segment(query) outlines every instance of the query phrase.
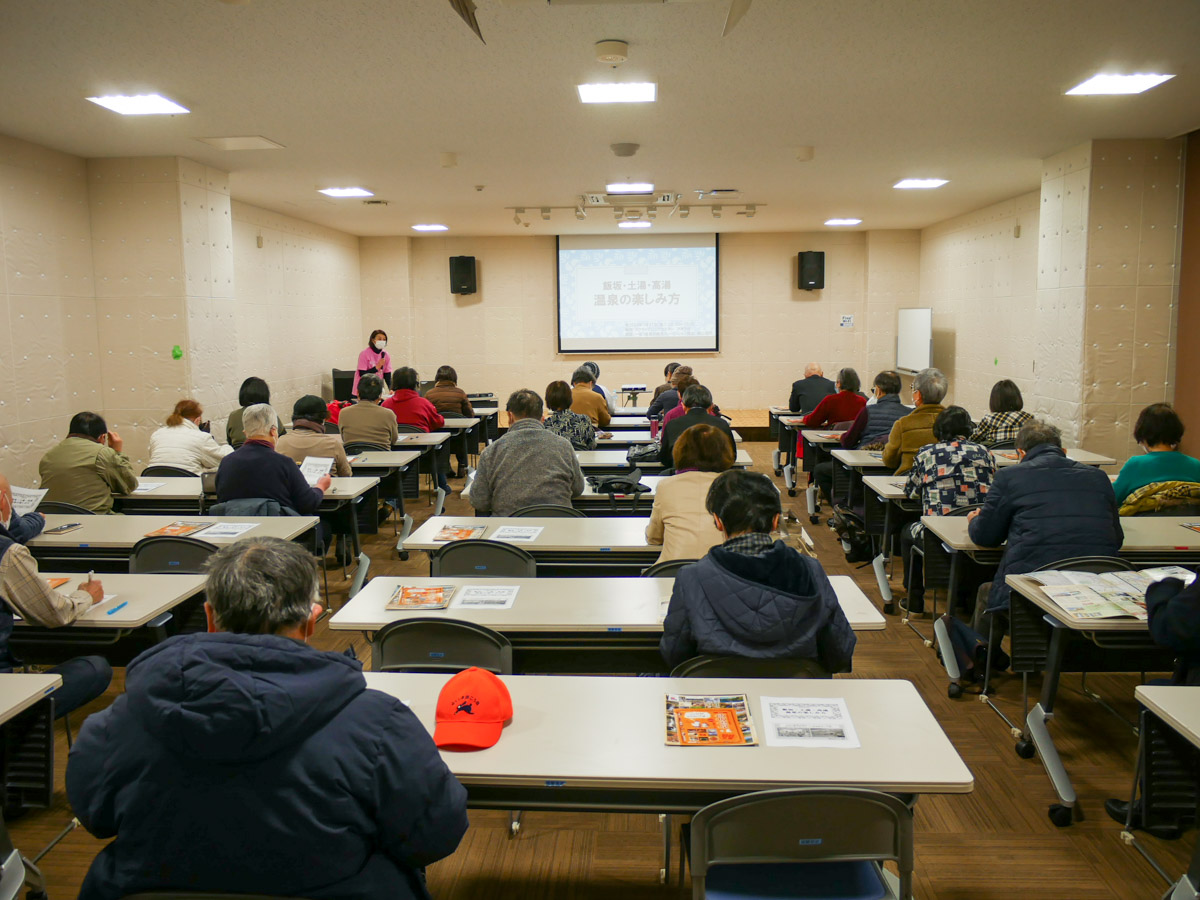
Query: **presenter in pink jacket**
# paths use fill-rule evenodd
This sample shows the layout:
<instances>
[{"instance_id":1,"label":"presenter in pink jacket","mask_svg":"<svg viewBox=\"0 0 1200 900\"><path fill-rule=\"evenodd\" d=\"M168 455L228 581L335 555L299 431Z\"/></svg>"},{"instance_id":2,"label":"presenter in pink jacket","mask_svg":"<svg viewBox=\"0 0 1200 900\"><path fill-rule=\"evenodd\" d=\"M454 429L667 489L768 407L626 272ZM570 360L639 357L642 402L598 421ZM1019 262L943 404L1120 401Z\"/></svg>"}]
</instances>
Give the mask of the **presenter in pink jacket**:
<instances>
[{"instance_id":1,"label":"presenter in pink jacket","mask_svg":"<svg viewBox=\"0 0 1200 900\"><path fill-rule=\"evenodd\" d=\"M367 347L359 354L352 389L352 395L357 399L357 389L359 380L364 374L377 374L383 379L385 384L390 383L389 376L392 370L391 359L390 355L386 353L387 335L385 331L378 329L371 333Z\"/></svg>"}]
</instances>

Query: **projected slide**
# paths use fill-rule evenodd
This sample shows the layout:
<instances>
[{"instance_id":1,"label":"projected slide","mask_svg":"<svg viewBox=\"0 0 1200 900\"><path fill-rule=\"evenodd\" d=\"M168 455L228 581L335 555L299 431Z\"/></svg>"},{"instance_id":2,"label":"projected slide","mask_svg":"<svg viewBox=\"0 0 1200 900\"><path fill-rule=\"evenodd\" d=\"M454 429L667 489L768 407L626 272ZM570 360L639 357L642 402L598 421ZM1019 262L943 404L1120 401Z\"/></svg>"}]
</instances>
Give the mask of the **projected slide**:
<instances>
[{"instance_id":1,"label":"projected slide","mask_svg":"<svg viewBox=\"0 0 1200 900\"><path fill-rule=\"evenodd\" d=\"M591 352L714 351L718 349L718 263L716 234L697 235L635 236L560 236L558 247L558 320L560 352Z\"/></svg>"}]
</instances>

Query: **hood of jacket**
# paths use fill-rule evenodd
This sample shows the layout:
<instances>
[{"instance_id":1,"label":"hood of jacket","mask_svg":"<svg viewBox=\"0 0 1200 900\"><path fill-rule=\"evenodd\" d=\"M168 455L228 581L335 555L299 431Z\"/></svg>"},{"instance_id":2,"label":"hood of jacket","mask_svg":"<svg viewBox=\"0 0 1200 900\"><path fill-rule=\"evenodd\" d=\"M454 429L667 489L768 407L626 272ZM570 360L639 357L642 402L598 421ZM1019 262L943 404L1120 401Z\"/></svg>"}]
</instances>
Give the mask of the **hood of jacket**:
<instances>
[{"instance_id":1,"label":"hood of jacket","mask_svg":"<svg viewBox=\"0 0 1200 900\"><path fill-rule=\"evenodd\" d=\"M323 726L366 687L360 663L341 654L318 651L297 640L272 635L222 633L175 636L138 656L127 668L126 693L130 711L148 732L176 754L222 763L262 759L298 743Z\"/></svg>"}]
</instances>

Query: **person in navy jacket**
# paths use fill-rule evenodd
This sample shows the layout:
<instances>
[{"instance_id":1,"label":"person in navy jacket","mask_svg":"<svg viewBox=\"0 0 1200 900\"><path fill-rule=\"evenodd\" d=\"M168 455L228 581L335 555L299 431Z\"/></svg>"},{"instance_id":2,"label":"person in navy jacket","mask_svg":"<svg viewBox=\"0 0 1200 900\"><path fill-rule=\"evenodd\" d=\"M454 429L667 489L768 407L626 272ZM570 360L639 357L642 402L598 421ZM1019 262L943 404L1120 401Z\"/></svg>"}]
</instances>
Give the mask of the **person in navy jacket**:
<instances>
[{"instance_id":1,"label":"person in navy jacket","mask_svg":"<svg viewBox=\"0 0 1200 900\"><path fill-rule=\"evenodd\" d=\"M677 572L660 643L660 653L671 668L696 655L815 659L829 672L849 672L856 638L839 604L833 586L818 561L802 555L782 541L772 541L769 533L777 528L782 509L778 488L763 474L731 469L717 477L709 491L705 505L726 542L710 549L701 560Z\"/></svg>"},{"instance_id":2,"label":"person in navy jacket","mask_svg":"<svg viewBox=\"0 0 1200 900\"><path fill-rule=\"evenodd\" d=\"M210 633L177 635L139 655L127 668L126 691L110 708L86 719L70 753L66 776L67 794L76 816L95 837L112 839L92 863L79 896L85 900L112 900L147 891L196 891L347 900L428 898L422 868L454 852L467 828L466 793L441 759L430 735L410 709L390 695L368 689L358 660L307 646L322 607L316 603L316 561L298 545L274 538L250 539L225 546L210 559L206 604Z\"/></svg>"}]
</instances>

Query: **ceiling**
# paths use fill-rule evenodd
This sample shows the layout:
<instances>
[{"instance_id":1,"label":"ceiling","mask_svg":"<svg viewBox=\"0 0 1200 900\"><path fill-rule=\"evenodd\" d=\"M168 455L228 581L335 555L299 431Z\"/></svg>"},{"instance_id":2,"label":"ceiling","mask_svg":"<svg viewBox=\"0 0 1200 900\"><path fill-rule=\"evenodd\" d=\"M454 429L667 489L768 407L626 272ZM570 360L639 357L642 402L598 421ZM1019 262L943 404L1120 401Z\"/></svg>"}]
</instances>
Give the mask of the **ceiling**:
<instances>
[{"instance_id":1,"label":"ceiling","mask_svg":"<svg viewBox=\"0 0 1200 900\"><path fill-rule=\"evenodd\" d=\"M685 222L659 214L655 231L788 231L820 229L826 217L861 217L865 228L917 228L1038 188L1041 159L1091 138L1168 138L1200 128L1200 4L1192 0L1051 0L756 0L728 37L721 37L729 0L553 6L480 0L477 15L485 46L444 0L253 0L240 6L212 0L0 0L0 132L84 157L184 156L230 172L234 198L359 235L410 234L414 222L445 222L453 234L494 235L614 232L613 214L594 212L581 223L568 208L519 228L506 207L570 206L611 180L645 180L694 200L696 190L733 187L761 207L754 218L695 210ZM1138 97L1067 97L1062 92L1100 70L1171 72L1178 77ZM158 91L193 110L186 116L124 118L85 101L88 95ZM608 79L657 81L658 103L601 107L580 104L575 84ZM219 151L196 138L260 134L286 147L275 151ZM630 59L616 71L594 61L593 42L613 37L630 42ZM356 199L326 200L317 187L365 184L389 205L369 208ZM890 186L902 176L950 178L939 191L895 191ZM625 140L642 145L635 157L617 160L608 145ZM811 162L796 161L802 144L816 148ZM445 151L457 153L457 167L440 166Z\"/></svg>"}]
</instances>

